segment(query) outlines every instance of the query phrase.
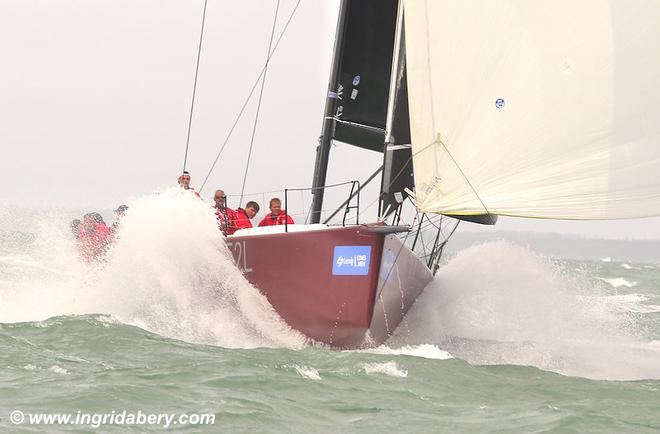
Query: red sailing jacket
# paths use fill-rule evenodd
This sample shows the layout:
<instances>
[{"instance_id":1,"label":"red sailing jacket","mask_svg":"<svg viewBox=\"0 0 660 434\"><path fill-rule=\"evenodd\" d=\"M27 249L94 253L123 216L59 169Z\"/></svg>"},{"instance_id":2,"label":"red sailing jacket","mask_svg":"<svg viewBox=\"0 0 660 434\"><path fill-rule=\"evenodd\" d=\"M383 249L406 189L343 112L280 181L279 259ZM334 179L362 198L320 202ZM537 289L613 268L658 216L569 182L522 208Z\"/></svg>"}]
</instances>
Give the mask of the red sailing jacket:
<instances>
[{"instance_id":1,"label":"red sailing jacket","mask_svg":"<svg viewBox=\"0 0 660 434\"><path fill-rule=\"evenodd\" d=\"M250 220L246 214L244 209L239 208L235 213L235 217L232 225L230 221L230 227L227 232L228 235L235 233L238 229L251 228L253 227Z\"/></svg>"},{"instance_id":2,"label":"red sailing jacket","mask_svg":"<svg viewBox=\"0 0 660 434\"><path fill-rule=\"evenodd\" d=\"M223 233L227 234L231 228L233 228L236 217L236 212L233 210L227 207L223 210L216 207L215 210L218 221L220 228ZM225 218L225 213L226 215L226 221Z\"/></svg>"},{"instance_id":3,"label":"red sailing jacket","mask_svg":"<svg viewBox=\"0 0 660 434\"><path fill-rule=\"evenodd\" d=\"M278 215L274 215L271 213L267 214L262 221L257 225L260 227L266 226L285 225L285 223L294 224L293 219L287 214L285 210L281 210Z\"/></svg>"},{"instance_id":4,"label":"red sailing jacket","mask_svg":"<svg viewBox=\"0 0 660 434\"><path fill-rule=\"evenodd\" d=\"M83 228L80 232L79 245L79 251L82 259L86 262L90 262L104 255L108 246L111 242L112 235L109 227L103 223L97 223L94 227L93 231L89 232Z\"/></svg>"}]
</instances>

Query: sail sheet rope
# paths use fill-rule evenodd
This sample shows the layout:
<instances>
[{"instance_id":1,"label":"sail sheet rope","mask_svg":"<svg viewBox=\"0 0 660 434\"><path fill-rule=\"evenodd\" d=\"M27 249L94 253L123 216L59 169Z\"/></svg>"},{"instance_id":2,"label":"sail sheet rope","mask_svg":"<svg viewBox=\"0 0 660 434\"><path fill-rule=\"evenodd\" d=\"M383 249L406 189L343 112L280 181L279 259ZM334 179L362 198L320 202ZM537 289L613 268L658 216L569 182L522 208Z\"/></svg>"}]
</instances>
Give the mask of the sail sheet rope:
<instances>
[{"instance_id":1,"label":"sail sheet rope","mask_svg":"<svg viewBox=\"0 0 660 434\"><path fill-rule=\"evenodd\" d=\"M260 71L241 107L230 129L212 163L198 191L201 192L215 168L219 159L229 142L237 125L242 117L246 108L262 78L265 73L267 65L264 65ZM268 57L267 61L270 61L274 55L289 27L302 1L303 0L298 0L292 10L277 39L274 44L272 49Z\"/></svg>"},{"instance_id":2,"label":"sail sheet rope","mask_svg":"<svg viewBox=\"0 0 660 434\"><path fill-rule=\"evenodd\" d=\"M203 39L204 34L205 22L208 0L204 1L201 25L196 64L192 93L191 102L188 125L186 143L182 171L186 172L188 154L191 134L192 123L194 111L195 100L197 85Z\"/></svg>"},{"instance_id":3,"label":"sail sheet rope","mask_svg":"<svg viewBox=\"0 0 660 434\"><path fill-rule=\"evenodd\" d=\"M258 98L257 105L251 136L247 159L242 183L240 199L239 200L239 205L242 205L245 186L249 169L251 158L259 117L261 107L268 69L276 27L280 4L280 0L277 0L273 22L270 36L266 59L264 67L264 72L262 76L260 92Z\"/></svg>"}]
</instances>

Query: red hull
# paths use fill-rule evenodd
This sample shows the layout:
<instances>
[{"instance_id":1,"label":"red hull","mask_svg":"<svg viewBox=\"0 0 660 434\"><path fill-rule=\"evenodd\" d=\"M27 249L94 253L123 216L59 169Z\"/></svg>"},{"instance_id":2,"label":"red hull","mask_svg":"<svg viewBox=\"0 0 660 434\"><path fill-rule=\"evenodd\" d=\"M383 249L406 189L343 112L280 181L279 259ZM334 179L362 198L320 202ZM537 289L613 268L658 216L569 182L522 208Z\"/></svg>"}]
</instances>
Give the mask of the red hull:
<instances>
[{"instance_id":1,"label":"red hull","mask_svg":"<svg viewBox=\"0 0 660 434\"><path fill-rule=\"evenodd\" d=\"M229 236L227 243L236 263L248 280L264 294L277 312L290 326L316 341L340 348L353 348L381 344L395 329L409 308L432 277L428 269L396 236L372 232L369 226L352 226L297 232Z\"/></svg>"}]
</instances>

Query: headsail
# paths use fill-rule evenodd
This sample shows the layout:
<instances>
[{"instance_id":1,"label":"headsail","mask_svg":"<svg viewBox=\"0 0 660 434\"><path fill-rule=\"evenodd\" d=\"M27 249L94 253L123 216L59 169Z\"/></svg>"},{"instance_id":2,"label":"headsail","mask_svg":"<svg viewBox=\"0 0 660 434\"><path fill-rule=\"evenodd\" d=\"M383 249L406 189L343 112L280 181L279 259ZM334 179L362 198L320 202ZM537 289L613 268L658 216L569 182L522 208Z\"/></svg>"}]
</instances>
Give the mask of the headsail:
<instances>
[{"instance_id":1,"label":"headsail","mask_svg":"<svg viewBox=\"0 0 660 434\"><path fill-rule=\"evenodd\" d=\"M407 67L417 206L421 211L463 215L488 213L515 216L562 219L612 219L660 215L660 3L656 0L559 0L547 2L520 0L405 0Z\"/></svg>"}]
</instances>

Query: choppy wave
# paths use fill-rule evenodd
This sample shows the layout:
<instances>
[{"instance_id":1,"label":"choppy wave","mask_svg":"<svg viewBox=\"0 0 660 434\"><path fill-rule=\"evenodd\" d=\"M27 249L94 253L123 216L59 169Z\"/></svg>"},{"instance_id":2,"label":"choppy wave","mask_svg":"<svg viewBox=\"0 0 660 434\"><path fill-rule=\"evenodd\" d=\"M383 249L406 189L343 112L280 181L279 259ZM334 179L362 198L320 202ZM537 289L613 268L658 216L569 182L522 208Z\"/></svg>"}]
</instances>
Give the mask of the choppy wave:
<instances>
[{"instance_id":1,"label":"choppy wave","mask_svg":"<svg viewBox=\"0 0 660 434\"><path fill-rule=\"evenodd\" d=\"M0 323L37 320L60 315L100 313L111 315L118 320L162 335L192 342L244 348L263 346L301 347L306 339L288 327L273 310L265 298L247 282L234 265L221 238L211 208L194 196L176 188L158 194L140 198L132 203L122 222L117 241L106 261L90 268L80 264L71 239L66 232L66 221L47 221L37 238L38 243L31 255L31 262L10 284L4 283L0 289L3 302L0 306ZM57 267L60 273L35 273L33 269L46 266Z\"/></svg>"},{"instance_id":2,"label":"choppy wave","mask_svg":"<svg viewBox=\"0 0 660 434\"><path fill-rule=\"evenodd\" d=\"M398 329L388 343L389 347L423 344L432 344L454 356L475 364L505 364L528 365L569 375L601 379L627 379L660 378L660 351L643 339L638 329L634 312L645 311L641 299L630 296L612 297L588 276L577 276L526 248L501 241L487 243L464 250L441 269L434 280L417 301L405 319L407 326ZM634 309L622 309L622 303Z\"/></svg>"},{"instance_id":3,"label":"choppy wave","mask_svg":"<svg viewBox=\"0 0 660 434\"><path fill-rule=\"evenodd\" d=\"M660 306L648 303L651 299L650 297L642 294L633 293L629 294L615 295L606 296L610 301L619 305L623 311L638 313L651 313L660 312Z\"/></svg>"},{"instance_id":4,"label":"choppy wave","mask_svg":"<svg viewBox=\"0 0 660 434\"><path fill-rule=\"evenodd\" d=\"M321 376L320 376L318 371L315 368L307 366L303 366L293 365L294 369L304 378L312 380L322 380Z\"/></svg>"},{"instance_id":5,"label":"choppy wave","mask_svg":"<svg viewBox=\"0 0 660 434\"><path fill-rule=\"evenodd\" d=\"M283 322L261 294L245 280L231 260L218 231L214 216L208 206L193 196L175 189L133 201L123 221L116 244L105 262L90 268L80 263L67 230L68 217L52 216L35 224L37 235L29 237L30 249L0 254L0 323L27 322L35 328L66 326L66 315L100 314L92 317L99 328L126 324L182 341L232 348L276 347L297 349L306 345L306 339ZM660 348L641 337L637 318L660 311L637 282L628 277L594 279L586 265L579 274L560 267L557 260L548 260L523 247L503 242L493 242L463 250L443 267L386 346L364 351L371 354L441 360L455 357L476 365L527 365L564 374L593 378L616 379L660 378ZM307 379L317 379L312 367L299 363L296 372ZM612 290L634 288L635 294L612 294ZM600 264L595 268L612 267L624 272L617 264ZM42 363L38 369L49 369L53 364Z\"/></svg>"},{"instance_id":6,"label":"choppy wave","mask_svg":"<svg viewBox=\"0 0 660 434\"><path fill-rule=\"evenodd\" d=\"M624 268L628 270L640 270L640 267L629 265L631 264L624 263L619 264Z\"/></svg>"},{"instance_id":7,"label":"choppy wave","mask_svg":"<svg viewBox=\"0 0 660 434\"><path fill-rule=\"evenodd\" d=\"M634 287L639 283L632 281L634 282L631 282L622 277L619 277L615 278L598 278L601 280L609 284L613 287L615 288L624 287L630 288Z\"/></svg>"},{"instance_id":8,"label":"choppy wave","mask_svg":"<svg viewBox=\"0 0 660 434\"><path fill-rule=\"evenodd\" d=\"M408 371L403 369L394 361L389 361L385 362L366 363L362 365L362 368L366 374L370 375L379 374L385 375L393 377L404 378L408 376Z\"/></svg>"},{"instance_id":9,"label":"choppy wave","mask_svg":"<svg viewBox=\"0 0 660 434\"><path fill-rule=\"evenodd\" d=\"M427 359L444 360L453 358L452 354L442 350L435 345L429 344L424 344L420 345L415 345L391 348L385 345L371 349L361 350L362 352L375 354L388 355L402 355L425 358Z\"/></svg>"}]
</instances>

